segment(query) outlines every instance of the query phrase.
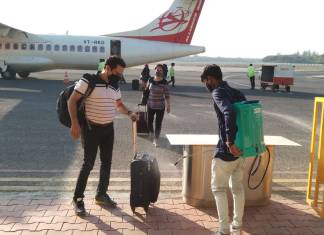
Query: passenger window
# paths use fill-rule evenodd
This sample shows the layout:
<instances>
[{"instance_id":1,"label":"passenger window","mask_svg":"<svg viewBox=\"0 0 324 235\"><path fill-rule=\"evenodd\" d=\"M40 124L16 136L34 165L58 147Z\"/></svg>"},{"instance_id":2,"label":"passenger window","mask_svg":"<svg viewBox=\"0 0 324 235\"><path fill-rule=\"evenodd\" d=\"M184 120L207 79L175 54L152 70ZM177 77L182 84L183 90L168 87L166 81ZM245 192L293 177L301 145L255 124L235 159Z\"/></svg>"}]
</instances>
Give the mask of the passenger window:
<instances>
[{"instance_id":1,"label":"passenger window","mask_svg":"<svg viewBox=\"0 0 324 235\"><path fill-rule=\"evenodd\" d=\"M78 53L79 52L83 52L83 48L80 44L77 48Z\"/></svg>"},{"instance_id":2,"label":"passenger window","mask_svg":"<svg viewBox=\"0 0 324 235\"><path fill-rule=\"evenodd\" d=\"M52 49L52 45L51 44L47 44L46 47L46 51L51 51Z\"/></svg>"},{"instance_id":3,"label":"passenger window","mask_svg":"<svg viewBox=\"0 0 324 235\"><path fill-rule=\"evenodd\" d=\"M74 45L70 45L70 52L75 52L75 46Z\"/></svg>"},{"instance_id":4,"label":"passenger window","mask_svg":"<svg viewBox=\"0 0 324 235\"><path fill-rule=\"evenodd\" d=\"M105 47L101 46L100 49L100 53L105 53Z\"/></svg>"},{"instance_id":5,"label":"passenger window","mask_svg":"<svg viewBox=\"0 0 324 235\"><path fill-rule=\"evenodd\" d=\"M90 46L85 46L85 52L90 52Z\"/></svg>"},{"instance_id":6,"label":"passenger window","mask_svg":"<svg viewBox=\"0 0 324 235\"><path fill-rule=\"evenodd\" d=\"M55 51L59 51L60 50L60 46L58 45L54 45L54 49Z\"/></svg>"},{"instance_id":7,"label":"passenger window","mask_svg":"<svg viewBox=\"0 0 324 235\"><path fill-rule=\"evenodd\" d=\"M8 50L11 48L10 43L6 43L5 45L5 49Z\"/></svg>"},{"instance_id":8,"label":"passenger window","mask_svg":"<svg viewBox=\"0 0 324 235\"><path fill-rule=\"evenodd\" d=\"M67 47L68 49L67 45L63 45L62 47L62 51L67 51Z\"/></svg>"},{"instance_id":9,"label":"passenger window","mask_svg":"<svg viewBox=\"0 0 324 235\"><path fill-rule=\"evenodd\" d=\"M93 46L92 48L92 52L95 53L97 53L98 49L97 50L97 46Z\"/></svg>"},{"instance_id":10,"label":"passenger window","mask_svg":"<svg viewBox=\"0 0 324 235\"><path fill-rule=\"evenodd\" d=\"M43 51L43 44L38 44L38 49L39 51Z\"/></svg>"},{"instance_id":11,"label":"passenger window","mask_svg":"<svg viewBox=\"0 0 324 235\"><path fill-rule=\"evenodd\" d=\"M30 44L29 47L30 50L35 50L35 44Z\"/></svg>"},{"instance_id":12,"label":"passenger window","mask_svg":"<svg viewBox=\"0 0 324 235\"><path fill-rule=\"evenodd\" d=\"M18 50L19 46L18 43L14 43L13 45L13 49L16 50Z\"/></svg>"},{"instance_id":13,"label":"passenger window","mask_svg":"<svg viewBox=\"0 0 324 235\"><path fill-rule=\"evenodd\" d=\"M26 43L22 43L21 45L21 49L24 50L28 49L27 48L27 44Z\"/></svg>"}]
</instances>

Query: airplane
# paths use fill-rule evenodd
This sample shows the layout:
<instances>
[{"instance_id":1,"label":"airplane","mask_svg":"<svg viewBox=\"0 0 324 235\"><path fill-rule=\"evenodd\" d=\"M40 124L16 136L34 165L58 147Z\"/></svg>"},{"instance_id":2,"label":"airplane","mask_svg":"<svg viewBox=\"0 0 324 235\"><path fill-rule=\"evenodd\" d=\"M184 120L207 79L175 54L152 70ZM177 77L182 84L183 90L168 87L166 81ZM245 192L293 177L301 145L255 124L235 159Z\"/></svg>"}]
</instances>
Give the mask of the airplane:
<instances>
[{"instance_id":1,"label":"airplane","mask_svg":"<svg viewBox=\"0 0 324 235\"><path fill-rule=\"evenodd\" d=\"M96 70L100 59L104 59L112 55L116 55L121 56L129 67L180 57L201 53L205 51L205 47L190 45L205 0L175 0L172 4L169 9L145 26L136 30L97 36L48 35L42 35L29 33L0 23L0 73L4 79L15 79L17 73L22 78L27 78L31 73L56 69Z\"/></svg>"}]
</instances>

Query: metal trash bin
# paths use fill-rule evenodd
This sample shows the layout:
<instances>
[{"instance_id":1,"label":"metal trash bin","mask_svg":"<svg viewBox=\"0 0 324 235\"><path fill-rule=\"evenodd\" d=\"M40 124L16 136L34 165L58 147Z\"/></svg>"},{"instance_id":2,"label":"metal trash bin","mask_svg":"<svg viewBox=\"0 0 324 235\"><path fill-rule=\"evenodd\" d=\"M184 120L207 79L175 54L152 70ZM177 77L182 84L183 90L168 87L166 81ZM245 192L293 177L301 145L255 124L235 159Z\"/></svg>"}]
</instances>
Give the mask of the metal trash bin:
<instances>
[{"instance_id":1,"label":"metal trash bin","mask_svg":"<svg viewBox=\"0 0 324 235\"><path fill-rule=\"evenodd\" d=\"M183 156L184 154L183 165L182 196L185 203L197 207L216 207L215 200L211 190L211 162L213 158L213 154L215 147L210 145L188 145L184 147ZM250 180L250 184L252 187L258 185L267 167L267 171L262 182L259 187L254 190L251 190L248 185L248 179L251 166L255 158L251 157L245 159L244 181L245 197L245 206L259 206L268 204L270 201L272 186L273 160L273 146L267 146L269 153L265 152L262 156L258 170ZM228 192L229 204L231 205L232 197L229 189Z\"/></svg>"}]
</instances>

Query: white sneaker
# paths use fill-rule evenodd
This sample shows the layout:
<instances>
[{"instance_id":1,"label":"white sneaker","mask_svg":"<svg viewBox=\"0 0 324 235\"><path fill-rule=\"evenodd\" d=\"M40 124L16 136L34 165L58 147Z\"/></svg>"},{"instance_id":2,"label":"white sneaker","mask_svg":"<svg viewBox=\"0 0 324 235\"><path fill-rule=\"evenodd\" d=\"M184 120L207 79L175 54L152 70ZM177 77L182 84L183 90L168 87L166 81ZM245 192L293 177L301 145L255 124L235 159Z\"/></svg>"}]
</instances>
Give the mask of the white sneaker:
<instances>
[{"instance_id":1,"label":"white sneaker","mask_svg":"<svg viewBox=\"0 0 324 235\"><path fill-rule=\"evenodd\" d=\"M232 234L233 235L241 235L241 230L242 226L237 226L233 225L231 226Z\"/></svg>"},{"instance_id":2,"label":"white sneaker","mask_svg":"<svg viewBox=\"0 0 324 235\"><path fill-rule=\"evenodd\" d=\"M222 233L219 231L212 234L213 235L230 235L230 233Z\"/></svg>"},{"instance_id":3,"label":"white sneaker","mask_svg":"<svg viewBox=\"0 0 324 235\"><path fill-rule=\"evenodd\" d=\"M158 146L158 141L155 137L153 140L153 143L154 147L158 147L159 145Z\"/></svg>"}]
</instances>

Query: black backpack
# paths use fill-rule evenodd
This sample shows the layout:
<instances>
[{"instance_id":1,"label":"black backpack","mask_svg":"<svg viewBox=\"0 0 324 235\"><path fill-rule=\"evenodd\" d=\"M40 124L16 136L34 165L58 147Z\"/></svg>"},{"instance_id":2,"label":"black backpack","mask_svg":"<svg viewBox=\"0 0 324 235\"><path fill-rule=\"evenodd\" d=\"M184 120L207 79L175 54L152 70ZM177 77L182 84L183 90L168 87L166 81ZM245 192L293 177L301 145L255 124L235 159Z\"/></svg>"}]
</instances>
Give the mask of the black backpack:
<instances>
[{"instance_id":1,"label":"black backpack","mask_svg":"<svg viewBox=\"0 0 324 235\"><path fill-rule=\"evenodd\" d=\"M74 84L67 87L61 91L58 97L56 105L56 109L58 117L60 123L67 127L71 128L71 120L68 109L68 100L73 92L76 84ZM77 106L77 113L80 126L81 124L82 126L85 122L85 108L84 106L86 98L91 94L95 87L95 80L97 76L98 75L84 74L83 77L87 79L89 81L89 85L86 91L84 96L78 101Z\"/></svg>"}]
</instances>

